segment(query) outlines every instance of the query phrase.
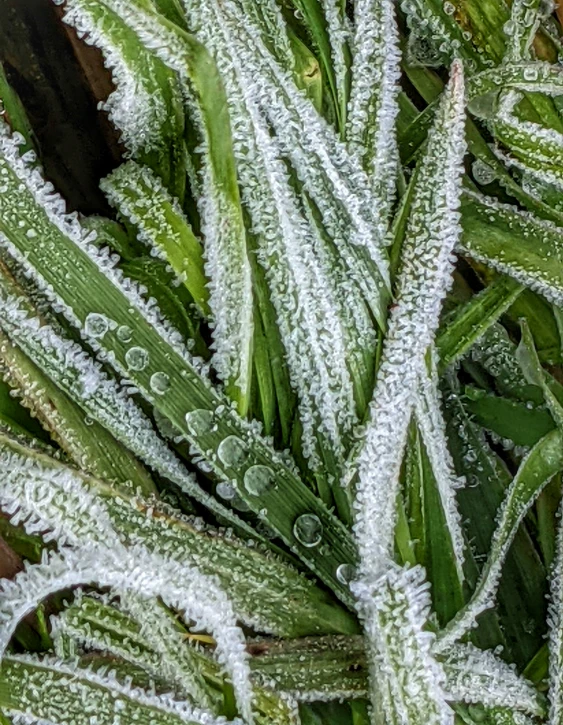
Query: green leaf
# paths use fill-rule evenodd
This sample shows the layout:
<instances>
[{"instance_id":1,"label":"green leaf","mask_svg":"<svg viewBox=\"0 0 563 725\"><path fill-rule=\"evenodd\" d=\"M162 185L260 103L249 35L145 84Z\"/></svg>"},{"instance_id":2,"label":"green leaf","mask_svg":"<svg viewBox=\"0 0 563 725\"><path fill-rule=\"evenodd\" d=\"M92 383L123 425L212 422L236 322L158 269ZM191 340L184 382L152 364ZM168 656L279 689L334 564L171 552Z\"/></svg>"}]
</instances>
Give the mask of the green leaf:
<instances>
[{"instance_id":1,"label":"green leaf","mask_svg":"<svg viewBox=\"0 0 563 725\"><path fill-rule=\"evenodd\" d=\"M462 204L462 247L468 255L512 277L522 284L542 294L556 305L563 301L563 237L561 229L550 223L489 198L466 192Z\"/></svg>"},{"instance_id":2,"label":"green leaf","mask_svg":"<svg viewBox=\"0 0 563 725\"><path fill-rule=\"evenodd\" d=\"M468 633L475 624L476 618L493 605L501 574L503 564L516 532L527 512L543 488L563 467L563 440L558 429L542 438L523 461L508 491L498 514L498 524L493 536L489 554L472 598L439 635L438 649L442 650Z\"/></svg>"},{"instance_id":3,"label":"green leaf","mask_svg":"<svg viewBox=\"0 0 563 725\"><path fill-rule=\"evenodd\" d=\"M465 354L474 343L485 331L493 323L510 307L522 290L522 286L517 282L505 276L500 276L493 283L462 306L451 316L446 318L437 336L436 345L440 358L440 365L442 370Z\"/></svg>"}]
</instances>

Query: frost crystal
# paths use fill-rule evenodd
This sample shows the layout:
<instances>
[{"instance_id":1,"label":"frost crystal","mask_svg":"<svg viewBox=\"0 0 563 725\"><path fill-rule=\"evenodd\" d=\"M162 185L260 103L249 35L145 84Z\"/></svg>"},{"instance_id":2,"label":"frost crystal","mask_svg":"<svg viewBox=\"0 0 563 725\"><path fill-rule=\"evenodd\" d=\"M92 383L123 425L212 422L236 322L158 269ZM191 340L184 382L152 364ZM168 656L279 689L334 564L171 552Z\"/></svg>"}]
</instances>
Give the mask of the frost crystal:
<instances>
[{"instance_id":1,"label":"frost crystal","mask_svg":"<svg viewBox=\"0 0 563 725\"><path fill-rule=\"evenodd\" d=\"M27 614L35 609L42 599L55 592L81 584L95 584L102 587L109 587L118 595L123 594L126 600L129 593L149 599L159 597L168 605L182 612L185 618L195 620L195 625L212 633L217 641L217 656L229 673L246 720L252 723L250 673L246 658L244 636L239 628L230 602L213 578L204 576L194 568L187 572L186 568L138 546L109 548L87 545L72 549L62 548L58 553L44 554L41 564L28 566L11 581L2 579L0 603L0 656L2 655L19 621Z\"/></svg>"},{"instance_id":2,"label":"frost crystal","mask_svg":"<svg viewBox=\"0 0 563 725\"><path fill-rule=\"evenodd\" d=\"M438 111L436 123L430 135L427 152L420 168L419 184L413 200L410 221L404 242L396 305L391 313L388 332L378 373L364 445L359 457L359 477L355 507L357 512L355 528L360 554L360 574L374 579L381 575L392 558L395 521L395 511L401 462L409 424L415 403L417 387L424 372L425 355L437 328L441 303L450 284L453 265L452 251L459 238L458 211L462 161L465 150L464 137L464 86L461 64L452 65L452 75Z\"/></svg>"},{"instance_id":3,"label":"frost crystal","mask_svg":"<svg viewBox=\"0 0 563 725\"><path fill-rule=\"evenodd\" d=\"M364 625L370 668L371 698L374 711L374 724L385 725L392 722L413 725L453 725L453 713L446 701L445 675L441 666L432 655L433 634L424 630L430 610L429 586L424 580L424 571L419 567L403 569L391 563L381 577L372 579L364 577L353 585L353 590L358 599L358 611Z\"/></svg>"},{"instance_id":4,"label":"frost crystal","mask_svg":"<svg viewBox=\"0 0 563 725\"><path fill-rule=\"evenodd\" d=\"M395 133L395 119L398 111L397 98L400 73L399 63L398 34L391 0L360 0L355 3L355 26L353 50L352 80L348 113L346 136L350 147L364 160L364 166L371 179L375 205L380 217L379 235L384 238L394 196L398 157Z\"/></svg>"}]
</instances>

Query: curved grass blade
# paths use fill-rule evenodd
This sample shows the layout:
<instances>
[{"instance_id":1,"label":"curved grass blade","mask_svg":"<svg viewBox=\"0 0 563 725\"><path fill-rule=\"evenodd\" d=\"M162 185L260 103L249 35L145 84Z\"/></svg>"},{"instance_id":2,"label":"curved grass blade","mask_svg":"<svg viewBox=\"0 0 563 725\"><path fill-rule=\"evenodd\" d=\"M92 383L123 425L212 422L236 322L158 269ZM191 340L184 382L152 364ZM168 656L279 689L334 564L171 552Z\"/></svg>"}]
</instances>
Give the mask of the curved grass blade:
<instances>
[{"instance_id":1,"label":"curved grass blade","mask_svg":"<svg viewBox=\"0 0 563 725\"><path fill-rule=\"evenodd\" d=\"M498 524L492 539L489 555L472 598L437 637L437 651L442 651L464 636L475 626L476 618L493 605L501 574L503 564L516 532L524 517L547 482L563 468L563 450L561 433L556 429L545 436L524 459L506 495L498 515Z\"/></svg>"},{"instance_id":2,"label":"curved grass blade","mask_svg":"<svg viewBox=\"0 0 563 725\"><path fill-rule=\"evenodd\" d=\"M33 450L4 435L1 439L0 457L4 472L0 492L3 507L15 523L22 523L30 534L42 532L47 540L53 538L71 545L79 545L92 539L108 546L113 540L126 545L137 542L156 554L163 550L179 565L184 563L197 568L207 575L217 577L229 592L240 619L257 630L293 637L314 633L344 632L353 633L358 630L354 619L317 587L285 562L259 548L250 546L233 536L221 536L215 529L203 528L199 520L185 517L152 499L146 500L133 497L81 472L64 465L42 452ZM292 598L287 597L287 590L292 590Z\"/></svg>"},{"instance_id":3,"label":"curved grass blade","mask_svg":"<svg viewBox=\"0 0 563 725\"><path fill-rule=\"evenodd\" d=\"M0 635L0 657L4 655L8 643L19 621L38 606L42 600L52 593L86 583L109 588L117 595L127 597L132 595L151 600L155 597L161 597L165 604L181 612L186 622L191 619L214 636L217 646L216 653L219 661L227 670L232 680L238 702L246 721L252 722L251 708L252 692L244 636L237 624L230 600L212 577L205 576L195 568L177 564L159 554L152 554L142 547L132 546L127 548L113 545L110 549L105 542L102 546L89 544L75 549L61 547L59 552L44 555L40 564L29 565L12 580L1 580L0 617L2 624Z\"/></svg>"},{"instance_id":4,"label":"curved grass blade","mask_svg":"<svg viewBox=\"0 0 563 725\"><path fill-rule=\"evenodd\" d=\"M106 63L112 74L116 89L104 104L111 120L121 133L121 138L129 155L152 168L176 197L183 198L185 182L184 114L181 88L175 75L163 63L144 48L135 35L106 4L97 0L69 0L65 5L64 21L73 26L84 40L102 50Z\"/></svg>"},{"instance_id":5,"label":"curved grass blade","mask_svg":"<svg viewBox=\"0 0 563 725\"><path fill-rule=\"evenodd\" d=\"M211 387L205 368L188 353L180 336L163 321L156 307L146 302L135 285L120 275L113 265L116 261L99 252L73 219L63 215L59 197L50 197L39 174L26 168L17 156L17 147L3 135L0 174L4 183L18 188L17 210L10 207L10 195L3 195L0 202L0 229L5 235L2 242L81 333L127 380L131 381L147 400L189 440L204 466L230 482L236 480L238 493L323 580L349 602L350 592L335 575L341 563L354 563L356 556L352 540L346 529L301 482L287 456L276 452L254 427L239 418L219 391ZM51 377L57 376L57 383L96 419L119 427L118 439L128 435L128 445L158 469L189 486L190 493L224 516L229 512L198 488L144 421L141 425L148 448L141 448L136 424L130 426L110 413L117 400L137 421L142 420L125 394L109 393L104 405L109 411L101 410L100 397L104 376L92 371L92 361L70 345L63 352L50 329L40 329L15 302L2 306L3 327L11 314L9 335L29 354L42 357ZM321 548L299 538L300 527L296 520L303 515L316 517L321 524L322 538L332 555L322 555ZM70 365L75 369L70 378L64 368ZM35 235L40 236L42 245L34 244ZM254 482L265 478L266 486ZM23 182L26 192L18 189Z\"/></svg>"},{"instance_id":6,"label":"curved grass blade","mask_svg":"<svg viewBox=\"0 0 563 725\"><path fill-rule=\"evenodd\" d=\"M4 658L0 667L0 706L4 712L29 720L62 724L71 720L78 725L88 725L94 712L101 725L114 725L117 719L124 719L144 725L152 725L156 719L163 725L224 725L224 719L214 718L209 714L166 696L148 693L120 682L109 673L110 677L51 658L37 659L28 656L10 656ZM236 719L232 725L242 725L242 720ZM72 688L68 687L69 679L74 683Z\"/></svg>"}]
</instances>

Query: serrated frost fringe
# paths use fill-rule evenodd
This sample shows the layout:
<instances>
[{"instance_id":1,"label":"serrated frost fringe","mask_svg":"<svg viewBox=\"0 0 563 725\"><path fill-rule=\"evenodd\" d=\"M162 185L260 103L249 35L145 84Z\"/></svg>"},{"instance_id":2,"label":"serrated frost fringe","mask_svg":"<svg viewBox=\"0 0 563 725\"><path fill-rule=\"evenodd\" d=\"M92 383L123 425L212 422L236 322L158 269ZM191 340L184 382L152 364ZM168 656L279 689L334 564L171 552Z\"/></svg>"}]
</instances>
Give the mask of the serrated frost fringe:
<instances>
[{"instance_id":1,"label":"serrated frost fringe","mask_svg":"<svg viewBox=\"0 0 563 725\"><path fill-rule=\"evenodd\" d=\"M216 640L218 658L230 675L236 695L246 720L252 722L252 692L244 636L238 625L230 602L213 577L205 576L196 569L180 565L138 546L124 547L114 545L110 548L89 544L71 549L62 547L58 553L44 553L40 564L29 565L12 580L0 580L0 659L17 625L25 615L33 611L43 599L53 593L82 584L94 584L112 589L117 595L130 593L148 599L161 597L166 604L182 612L187 620L195 620L195 626L211 632Z\"/></svg>"},{"instance_id":2,"label":"serrated frost fringe","mask_svg":"<svg viewBox=\"0 0 563 725\"><path fill-rule=\"evenodd\" d=\"M453 725L454 714L447 702L444 671L432 654L433 633L424 630L430 611L429 583L425 582L424 570L419 567L408 569L391 564L382 576L375 578L364 577L353 585L353 591L358 601L358 611L364 627L370 667L371 699L374 712L374 723L381 725L393 722L403 725Z\"/></svg>"},{"instance_id":3,"label":"serrated frost fringe","mask_svg":"<svg viewBox=\"0 0 563 725\"><path fill-rule=\"evenodd\" d=\"M415 403L417 386L424 372L425 356L437 328L442 301L450 285L453 266L452 252L460 236L458 207L461 188L462 159L465 152L464 135L464 95L463 72L460 64L453 64L451 79L438 110L436 124L430 135L426 159L422 166L403 249L396 304L392 311L376 383L364 445L358 460L359 475L355 506L357 514L354 528L360 552L360 575L374 579L381 575L393 557L393 547L400 468L409 424Z\"/></svg>"},{"instance_id":4,"label":"serrated frost fringe","mask_svg":"<svg viewBox=\"0 0 563 725\"><path fill-rule=\"evenodd\" d=\"M58 700L63 694L68 695L70 705L79 698L80 710L85 719L76 725L86 725L91 722L91 717L107 716L106 725L119 722L124 710L124 700L155 710L164 725L181 722L191 725L232 725L244 725L239 718L229 721L222 717L217 717L166 694L158 694L139 689L126 682L119 681L112 670L95 671L89 668L81 667L76 663L61 660L51 657L38 658L30 655L9 655L10 665L22 664L20 676L26 680L28 695L19 699L21 709L25 708L29 712L13 711L9 712L16 722L52 725L52 720L39 717L34 713L43 712L45 716L62 715L57 708L65 705ZM169 720L167 716L172 716L174 720ZM67 687L72 682L72 688ZM52 697L56 693L58 698Z\"/></svg>"},{"instance_id":5,"label":"serrated frost fringe","mask_svg":"<svg viewBox=\"0 0 563 725\"><path fill-rule=\"evenodd\" d=\"M400 73L400 52L398 46L398 35L393 2L389 0L355 0L355 27L353 49L352 79L347 122L347 142L363 160L369 176L374 196L374 203L379 219L379 233L382 239L387 233L387 227L395 193L395 186L399 159L396 139L395 122L398 111L398 97Z\"/></svg>"}]
</instances>

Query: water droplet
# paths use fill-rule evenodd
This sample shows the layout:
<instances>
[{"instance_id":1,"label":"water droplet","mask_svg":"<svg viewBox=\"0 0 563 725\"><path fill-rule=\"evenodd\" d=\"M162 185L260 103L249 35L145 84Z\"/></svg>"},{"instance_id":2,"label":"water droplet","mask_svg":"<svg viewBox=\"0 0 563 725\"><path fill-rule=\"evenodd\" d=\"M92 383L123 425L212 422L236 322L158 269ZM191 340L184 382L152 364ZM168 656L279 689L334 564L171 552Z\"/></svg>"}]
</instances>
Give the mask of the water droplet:
<instances>
[{"instance_id":1,"label":"water droplet","mask_svg":"<svg viewBox=\"0 0 563 725\"><path fill-rule=\"evenodd\" d=\"M453 15L455 12L455 6L450 2L446 1L445 3L444 1L443 8L444 12L448 15Z\"/></svg>"},{"instance_id":2,"label":"water droplet","mask_svg":"<svg viewBox=\"0 0 563 725\"><path fill-rule=\"evenodd\" d=\"M161 435L166 438L173 439L177 437L182 432L176 428L167 417L164 416L158 409L154 408L153 413L156 425Z\"/></svg>"},{"instance_id":3,"label":"water droplet","mask_svg":"<svg viewBox=\"0 0 563 725\"><path fill-rule=\"evenodd\" d=\"M525 67L523 71L523 76L526 80L530 81L534 81L537 80L538 76L538 71L536 68L532 67Z\"/></svg>"},{"instance_id":4,"label":"water droplet","mask_svg":"<svg viewBox=\"0 0 563 725\"><path fill-rule=\"evenodd\" d=\"M214 417L212 412L206 409L197 409L187 413L185 417L188 428L192 435L197 436L204 434L210 431L213 425L213 421Z\"/></svg>"},{"instance_id":5,"label":"water droplet","mask_svg":"<svg viewBox=\"0 0 563 725\"><path fill-rule=\"evenodd\" d=\"M136 371L141 371L145 369L149 362L149 355L146 349L136 346L135 346L126 351L125 359L128 369Z\"/></svg>"},{"instance_id":6,"label":"water droplet","mask_svg":"<svg viewBox=\"0 0 563 725\"><path fill-rule=\"evenodd\" d=\"M151 377L150 382L150 386L153 391L154 392L160 395L164 395L170 387L170 380L169 376L165 373L160 371L155 373Z\"/></svg>"},{"instance_id":7,"label":"water droplet","mask_svg":"<svg viewBox=\"0 0 563 725\"><path fill-rule=\"evenodd\" d=\"M87 416L85 416L84 420L84 424L87 426L91 426L93 425L95 421L91 417Z\"/></svg>"},{"instance_id":8,"label":"water droplet","mask_svg":"<svg viewBox=\"0 0 563 725\"><path fill-rule=\"evenodd\" d=\"M132 329L125 325L121 325L123 326L118 327L116 334L118 338L121 342L127 343L131 341L132 337Z\"/></svg>"},{"instance_id":9,"label":"water droplet","mask_svg":"<svg viewBox=\"0 0 563 725\"><path fill-rule=\"evenodd\" d=\"M488 164L476 158L472 165L472 172L476 182L482 185L487 185L491 183L495 180L496 176L495 170Z\"/></svg>"},{"instance_id":10,"label":"water droplet","mask_svg":"<svg viewBox=\"0 0 563 725\"><path fill-rule=\"evenodd\" d=\"M33 238L37 237L37 233L35 229L31 228L27 230L26 235L29 238Z\"/></svg>"},{"instance_id":11,"label":"water droplet","mask_svg":"<svg viewBox=\"0 0 563 725\"><path fill-rule=\"evenodd\" d=\"M338 566L336 570L336 577L339 582L345 585L347 585L351 582L354 577L355 573L355 567L348 563L343 563Z\"/></svg>"},{"instance_id":12,"label":"water droplet","mask_svg":"<svg viewBox=\"0 0 563 725\"><path fill-rule=\"evenodd\" d=\"M323 531L323 527L321 522L317 516L313 514L303 514L297 518L294 524L293 532L297 540L305 547L310 548L317 546L321 542Z\"/></svg>"},{"instance_id":13,"label":"water droplet","mask_svg":"<svg viewBox=\"0 0 563 725\"><path fill-rule=\"evenodd\" d=\"M85 320L85 331L88 336L95 338L102 338L107 332L109 328L109 321L107 317L98 313L89 313Z\"/></svg>"},{"instance_id":14,"label":"water droplet","mask_svg":"<svg viewBox=\"0 0 563 725\"><path fill-rule=\"evenodd\" d=\"M235 489L230 482L219 482L216 487L216 492L218 496L226 500L230 500L234 499L237 494Z\"/></svg>"},{"instance_id":15,"label":"water droplet","mask_svg":"<svg viewBox=\"0 0 563 725\"><path fill-rule=\"evenodd\" d=\"M239 437L231 435L224 439L219 445L217 453L220 461L226 466L231 467L236 467L244 463L247 457L247 450L243 441Z\"/></svg>"},{"instance_id":16,"label":"water droplet","mask_svg":"<svg viewBox=\"0 0 563 725\"><path fill-rule=\"evenodd\" d=\"M244 484L247 491L252 495L259 496L265 493L273 487L275 478L272 469L263 465L253 465L244 473Z\"/></svg>"}]
</instances>

